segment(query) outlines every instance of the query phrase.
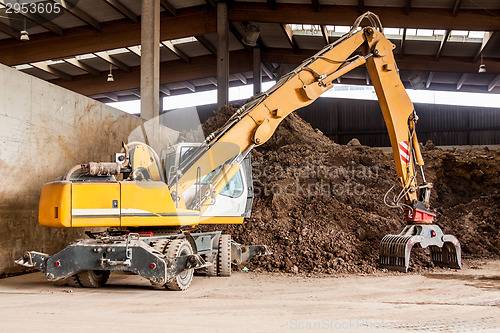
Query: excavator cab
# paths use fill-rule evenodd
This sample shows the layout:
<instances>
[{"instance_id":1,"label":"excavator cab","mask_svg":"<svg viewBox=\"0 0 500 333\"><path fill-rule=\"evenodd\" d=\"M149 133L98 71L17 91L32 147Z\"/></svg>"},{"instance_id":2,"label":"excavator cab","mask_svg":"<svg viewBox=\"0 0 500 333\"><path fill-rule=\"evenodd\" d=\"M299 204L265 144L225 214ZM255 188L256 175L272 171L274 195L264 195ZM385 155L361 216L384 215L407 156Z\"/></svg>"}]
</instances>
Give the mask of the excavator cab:
<instances>
[{"instance_id":1,"label":"excavator cab","mask_svg":"<svg viewBox=\"0 0 500 333\"><path fill-rule=\"evenodd\" d=\"M240 169L236 173L227 183L223 189L213 199L206 210L202 214L203 217L250 217L254 195L250 153L244 159ZM176 173L189 158L202 145L198 143L179 143L171 148L169 153L162 153L162 161L165 171L167 183L175 179ZM218 172L222 166L219 166L205 176L198 180L182 194L184 201L187 202L191 201L198 191L199 187L210 184L211 180Z\"/></svg>"}]
</instances>

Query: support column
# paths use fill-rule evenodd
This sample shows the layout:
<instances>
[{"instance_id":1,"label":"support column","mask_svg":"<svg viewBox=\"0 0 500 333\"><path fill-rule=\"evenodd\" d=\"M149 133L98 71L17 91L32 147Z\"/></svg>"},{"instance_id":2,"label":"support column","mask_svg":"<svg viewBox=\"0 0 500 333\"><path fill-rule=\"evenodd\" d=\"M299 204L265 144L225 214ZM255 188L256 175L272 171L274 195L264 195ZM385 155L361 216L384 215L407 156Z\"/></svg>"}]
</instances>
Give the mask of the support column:
<instances>
[{"instance_id":1,"label":"support column","mask_svg":"<svg viewBox=\"0 0 500 333\"><path fill-rule=\"evenodd\" d=\"M227 2L217 2L217 26L218 40L217 57L218 61L217 66L217 108L219 109L225 105L227 105L229 100L229 54L228 35L229 31Z\"/></svg>"},{"instance_id":2,"label":"support column","mask_svg":"<svg viewBox=\"0 0 500 333\"><path fill-rule=\"evenodd\" d=\"M261 61L261 49L257 47L256 47L252 49L253 61L253 95L261 94L262 90L262 77L261 72L262 74Z\"/></svg>"},{"instance_id":3,"label":"support column","mask_svg":"<svg viewBox=\"0 0 500 333\"><path fill-rule=\"evenodd\" d=\"M141 117L148 120L153 118L159 116L159 74L160 54L159 50L160 38L160 0L142 0L141 31L141 80L140 84L141 104Z\"/></svg>"}]
</instances>

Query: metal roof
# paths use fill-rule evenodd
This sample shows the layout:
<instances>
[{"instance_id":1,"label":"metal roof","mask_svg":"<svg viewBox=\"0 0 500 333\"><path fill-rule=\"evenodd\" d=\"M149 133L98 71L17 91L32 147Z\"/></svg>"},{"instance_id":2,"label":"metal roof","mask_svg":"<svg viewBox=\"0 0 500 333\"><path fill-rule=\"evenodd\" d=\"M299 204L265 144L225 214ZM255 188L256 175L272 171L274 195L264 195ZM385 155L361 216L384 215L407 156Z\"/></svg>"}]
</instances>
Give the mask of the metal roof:
<instances>
[{"instance_id":1,"label":"metal roof","mask_svg":"<svg viewBox=\"0 0 500 333\"><path fill-rule=\"evenodd\" d=\"M327 40L333 41L342 34L360 13L369 10L380 16L388 37L396 46L395 54L403 81L408 84L408 77L418 77L427 89L470 91L500 93L500 1L496 0L229 0L231 80L232 85L252 83L251 50L240 41L249 20L261 28L259 44L265 69L263 75L269 80L291 68L324 46ZM0 62L40 78L92 97L104 100L136 99L139 95L140 37L141 2L136 0L51 0L44 3L58 3L64 7L59 15L34 14L20 15L6 14L6 7L14 0L0 0ZM215 88L217 38L215 0L161 0L161 89L164 94L178 94ZM360 68L341 77L341 83L369 84L364 67ZM19 38L25 24L31 41L21 42ZM115 82L105 82L111 67L115 76ZM486 65L487 73L476 73L482 60ZM292 31L291 38L284 32L288 29Z\"/></svg>"}]
</instances>

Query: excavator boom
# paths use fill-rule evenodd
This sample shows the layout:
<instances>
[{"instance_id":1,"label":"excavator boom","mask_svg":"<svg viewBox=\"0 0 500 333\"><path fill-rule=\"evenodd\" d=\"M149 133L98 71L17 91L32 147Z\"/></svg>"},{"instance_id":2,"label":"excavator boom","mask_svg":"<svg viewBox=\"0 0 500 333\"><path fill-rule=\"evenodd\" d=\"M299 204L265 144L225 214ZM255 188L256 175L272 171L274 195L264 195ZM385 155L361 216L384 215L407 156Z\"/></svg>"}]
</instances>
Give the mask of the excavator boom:
<instances>
[{"instance_id":1,"label":"excavator boom","mask_svg":"<svg viewBox=\"0 0 500 333\"><path fill-rule=\"evenodd\" d=\"M293 71L285 75L267 92L258 96L237 110L224 126L208 136L203 144L180 172L181 176L168 186L176 186L181 194L192 186L204 171L202 177L213 170L219 165L224 165L212 184L210 194L206 190L195 197L199 200L191 200L185 208L203 210L212 196L218 193L239 168L238 154L247 154L252 149L268 141L284 118L294 111L310 104L333 86L332 82L346 73L360 66L365 65L376 92L390 138L394 160L401 190L388 205L403 210L407 224L416 227L403 228L399 235L387 235L381 242L380 262L382 266L407 271L411 249L415 243L423 247L430 247L435 264L461 267L459 241L454 236L444 235L439 227L433 223L435 214L431 212L429 202L432 185L426 181L423 167L424 163L415 130L418 118L411 101L400 78L393 52L395 46L383 35L383 28L376 14L367 12L357 19L351 31L304 62ZM213 150L222 143L235 144L237 154L233 157L226 156L221 160L215 162ZM371 26L361 28L361 22L365 19L370 20ZM417 179L419 171L421 183ZM359 48L361 54L355 54Z\"/></svg>"}]
</instances>

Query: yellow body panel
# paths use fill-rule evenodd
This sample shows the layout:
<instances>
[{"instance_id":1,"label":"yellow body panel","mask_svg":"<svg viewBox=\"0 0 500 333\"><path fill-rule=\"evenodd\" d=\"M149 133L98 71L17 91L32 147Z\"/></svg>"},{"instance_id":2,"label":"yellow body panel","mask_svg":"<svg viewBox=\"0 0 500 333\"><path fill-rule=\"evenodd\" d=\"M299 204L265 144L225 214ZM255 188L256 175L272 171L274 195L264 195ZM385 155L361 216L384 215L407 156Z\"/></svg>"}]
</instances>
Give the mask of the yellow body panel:
<instances>
[{"instance_id":1,"label":"yellow body panel","mask_svg":"<svg viewBox=\"0 0 500 333\"><path fill-rule=\"evenodd\" d=\"M93 182L72 183L72 196L71 200L72 206L72 227L95 227L120 226L120 183L116 182L97 183Z\"/></svg>"},{"instance_id":2,"label":"yellow body panel","mask_svg":"<svg viewBox=\"0 0 500 333\"><path fill-rule=\"evenodd\" d=\"M222 224L235 223L242 223L243 218L237 217L232 218L224 217L200 218L199 211L176 208L166 184L162 182L137 182L133 181L111 182L84 182L72 183L65 180L44 185L40 201L39 212L39 223L44 226L53 227L103 227L178 226L194 226L200 223Z\"/></svg>"},{"instance_id":3,"label":"yellow body panel","mask_svg":"<svg viewBox=\"0 0 500 333\"><path fill-rule=\"evenodd\" d=\"M226 217L201 217L199 221L199 224L243 224L245 218L241 217L230 217L224 216Z\"/></svg>"},{"instance_id":4,"label":"yellow body panel","mask_svg":"<svg viewBox=\"0 0 500 333\"><path fill-rule=\"evenodd\" d=\"M122 202L121 209L121 226L135 227L142 226L170 226L193 225L198 224L199 215L198 211L181 210L176 208L166 184L162 182L121 182L121 198Z\"/></svg>"},{"instance_id":5,"label":"yellow body panel","mask_svg":"<svg viewBox=\"0 0 500 333\"><path fill-rule=\"evenodd\" d=\"M72 184L67 181L62 181L58 182L54 182L43 185L39 206L39 224L43 226L52 227L71 227L71 192Z\"/></svg>"}]
</instances>

